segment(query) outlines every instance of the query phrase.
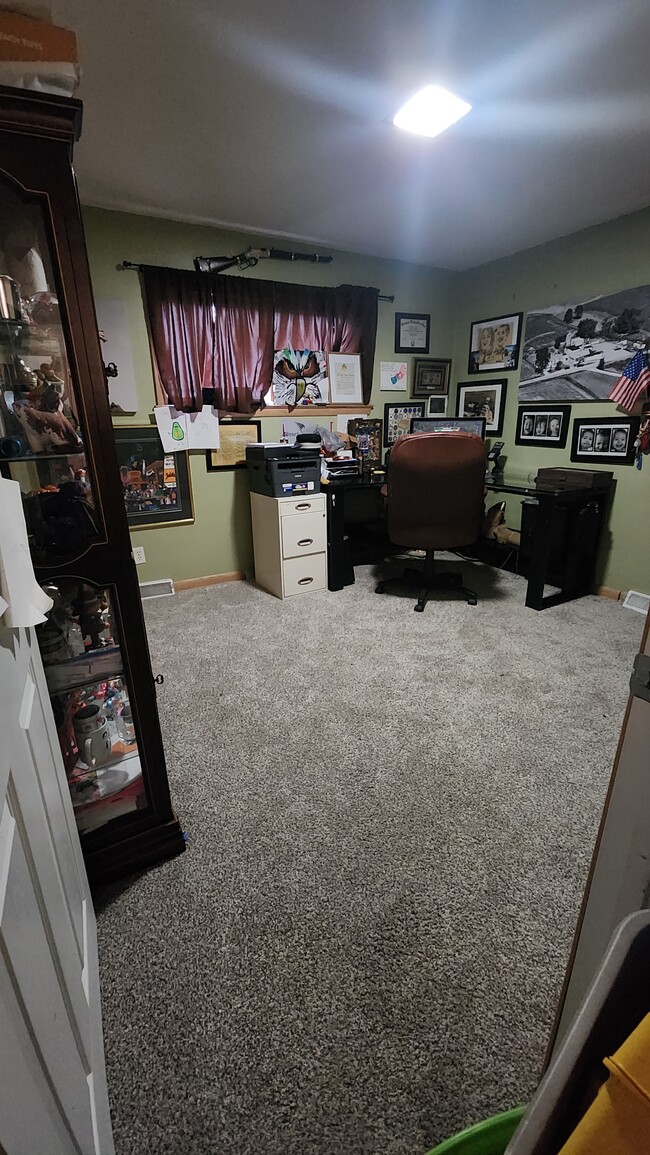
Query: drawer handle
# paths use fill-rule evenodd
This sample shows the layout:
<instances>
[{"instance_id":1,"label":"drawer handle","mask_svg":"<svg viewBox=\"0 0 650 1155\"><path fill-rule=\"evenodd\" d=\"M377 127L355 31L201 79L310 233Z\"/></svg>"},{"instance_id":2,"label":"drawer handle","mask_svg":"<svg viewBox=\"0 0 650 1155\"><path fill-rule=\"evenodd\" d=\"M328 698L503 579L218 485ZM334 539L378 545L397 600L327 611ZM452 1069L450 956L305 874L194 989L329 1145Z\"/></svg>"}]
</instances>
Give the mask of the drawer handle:
<instances>
[{"instance_id":1,"label":"drawer handle","mask_svg":"<svg viewBox=\"0 0 650 1155\"><path fill-rule=\"evenodd\" d=\"M299 580L297 584L303 586L310 584L314 581L313 577L306 577Z\"/></svg>"},{"instance_id":2,"label":"drawer handle","mask_svg":"<svg viewBox=\"0 0 650 1155\"><path fill-rule=\"evenodd\" d=\"M311 509L311 503L307 502L303 502L296 505L296 510L306 510Z\"/></svg>"},{"instance_id":3,"label":"drawer handle","mask_svg":"<svg viewBox=\"0 0 650 1155\"><path fill-rule=\"evenodd\" d=\"M298 547L306 547L313 544L313 539L307 538L297 542Z\"/></svg>"}]
</instances>

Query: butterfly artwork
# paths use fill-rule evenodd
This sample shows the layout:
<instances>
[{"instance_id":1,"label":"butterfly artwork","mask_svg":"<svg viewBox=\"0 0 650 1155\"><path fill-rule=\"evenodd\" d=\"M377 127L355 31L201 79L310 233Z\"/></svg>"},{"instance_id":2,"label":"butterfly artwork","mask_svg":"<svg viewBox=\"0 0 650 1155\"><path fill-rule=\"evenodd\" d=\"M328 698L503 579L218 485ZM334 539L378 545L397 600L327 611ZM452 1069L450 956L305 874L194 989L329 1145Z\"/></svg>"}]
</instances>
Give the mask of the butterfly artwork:
<instances>
[{"instance_id":1,"label":"butterfly artwork","mask_svg":"<svg viewBox=\"0 0 650 1155\"><path fill-rule=\"evenodd\" d=\"M295 350L290 346L274 352L274 369L271 387L265 399L267 405L287 406L327 404L329 397L329 385L327 376L325 355L322 351L304 350Z\"/></svg>"}]
</instances>

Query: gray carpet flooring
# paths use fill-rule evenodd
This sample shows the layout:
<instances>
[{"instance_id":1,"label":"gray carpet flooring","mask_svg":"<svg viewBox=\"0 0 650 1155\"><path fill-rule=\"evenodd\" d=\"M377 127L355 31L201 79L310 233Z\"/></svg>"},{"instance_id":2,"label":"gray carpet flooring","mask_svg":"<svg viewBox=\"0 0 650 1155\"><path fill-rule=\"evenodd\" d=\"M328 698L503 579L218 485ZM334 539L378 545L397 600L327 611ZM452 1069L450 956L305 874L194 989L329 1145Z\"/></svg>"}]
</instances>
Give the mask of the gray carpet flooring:
<instances>
[{"instance_id":1,"label":"gray carpet flooring","mask_svg":"<svg viewBox=\"0 0 650 1155\"><path fill-rule=\"evenodd\" d=\"M146 616L155 670L166 674L159 698L172 793L189 842L185 855L99 893L97 902L107 1064L118 1155L419 1155L460 1127L527 1100L535 1086L555 1008L627 695L627 682L644 619L615 603L592 597L540 613L524 609L524 580L470 565L480 604L437 599L415 615L412 596L374 596L372 569L359 569L355 587L280 602L245 582L198 590L147 603Z\"/></svg>"}]
</instances>

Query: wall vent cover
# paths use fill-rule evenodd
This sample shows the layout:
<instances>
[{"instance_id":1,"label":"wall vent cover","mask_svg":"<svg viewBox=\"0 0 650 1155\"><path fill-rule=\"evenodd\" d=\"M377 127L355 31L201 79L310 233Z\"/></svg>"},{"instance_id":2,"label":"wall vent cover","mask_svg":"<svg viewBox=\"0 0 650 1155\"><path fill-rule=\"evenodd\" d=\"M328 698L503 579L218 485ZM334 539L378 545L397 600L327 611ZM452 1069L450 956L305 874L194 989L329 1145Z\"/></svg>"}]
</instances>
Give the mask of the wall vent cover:
<instances>
[{"instance_id":1,"label":"wall vent cover","mask_svg":"<svg viewBox=\"0 0 650 1155\"><path fill-rule=\"evenodd\" d=\"M650 607L650 595L645 594L631 589L626 595L623 604L624 607L634 610L645 615Z\"/></svg>"},{"instance_id":2,"label":"wall vent cover","mask_svg":"<svg viewBox=\"0 0 650 1155\"><path fill-rule=\"evenodd\" d=\"M175 594L175 589L172 579L166 578L142 583L139 586L142 599L170 596Z\"/></svg>"}]
</instances>

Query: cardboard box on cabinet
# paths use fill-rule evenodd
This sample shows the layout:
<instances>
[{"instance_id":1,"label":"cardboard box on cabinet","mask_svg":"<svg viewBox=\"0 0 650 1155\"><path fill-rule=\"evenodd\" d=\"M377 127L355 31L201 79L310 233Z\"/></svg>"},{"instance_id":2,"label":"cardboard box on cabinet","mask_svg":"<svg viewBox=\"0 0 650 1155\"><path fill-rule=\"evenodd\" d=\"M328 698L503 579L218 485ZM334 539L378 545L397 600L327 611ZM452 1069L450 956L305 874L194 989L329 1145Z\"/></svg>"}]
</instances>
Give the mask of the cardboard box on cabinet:
<instances>
[{"instance_id":1,"label":"cardboard box on cabinet","mask_svg":"<svg viewBox=\"0 0 650 1155\"><path fill-rule=\"evenodd\" d=\"M0 84L18 88L51 93L59 95L72 96L78 87L80 72L78 62L76 36L74 32L14 11L0 8Z\"/></svg>"}]
</instances>

